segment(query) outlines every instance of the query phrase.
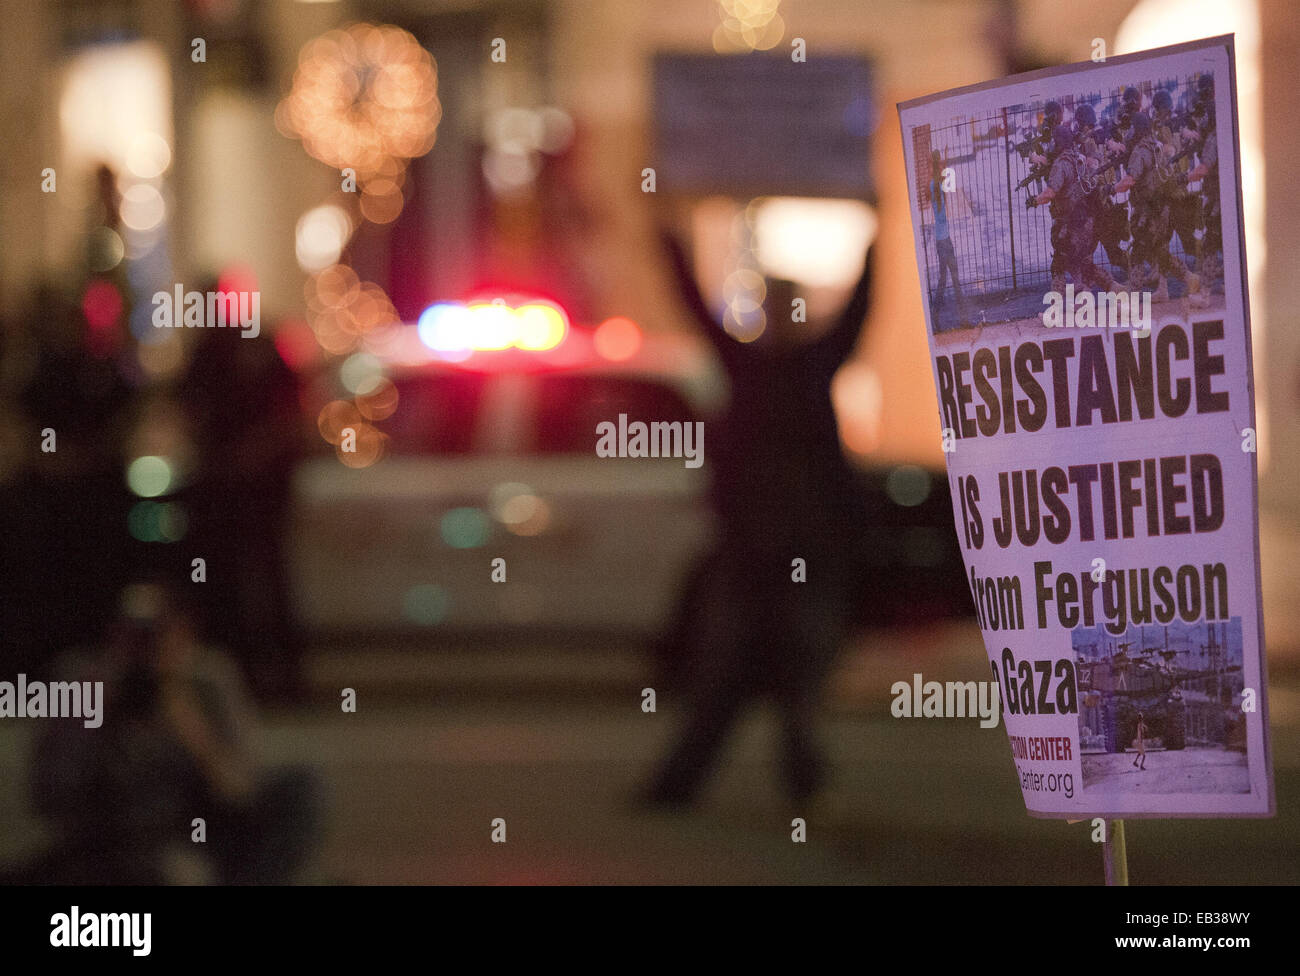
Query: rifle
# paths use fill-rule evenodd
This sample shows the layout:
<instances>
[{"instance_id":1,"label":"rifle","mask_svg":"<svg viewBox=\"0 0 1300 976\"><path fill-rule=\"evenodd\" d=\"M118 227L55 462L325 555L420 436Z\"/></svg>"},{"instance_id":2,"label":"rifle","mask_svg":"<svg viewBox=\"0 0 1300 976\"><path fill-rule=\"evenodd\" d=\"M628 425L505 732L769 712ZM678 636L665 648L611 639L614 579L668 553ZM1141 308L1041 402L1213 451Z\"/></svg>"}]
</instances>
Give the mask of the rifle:
<instances>
[{"instance_id":1,"label":"rifle","mask_svg":"<svg viewBox=\"0 0 1300 976\"><path fill-rule=\"evenodd\" d=\"M1194 155L1199 149L1200 145L1194 145L1184 148L1173 156L1170 161L1170 165L1174 166L1183 159Z\"/></svg>"},{"instance_id":2,"label":"rifle","mask_svg":"<svg viewBox=\"0 0 1300 976\"><path fill-rule=\"evenodd\" d=\"M1118 179L1102 180L1100 174L1110 168L1106 163L1096 171L1097 175L1082 178L1084 189L1087 194L1101 198L1109 197L1113 192L1119 181Z\"/></svg>"},{"instance_id":3,"label":"rifle","mask_svg":"<svg viewBox=\"0 0 1300 976\"><path fill-rule=\"evenodd\" d=\"M1016 185L1015 190L1019 190L1024 188L1034 181L1045 181L1050 174L1050 163L1034 165L1030 170L1027 176Z\"/></svg>"},{"instance_id":4,"label":"rifle","mask_svg":"<svg viewBox=\"0 0 1300 976\"><path fill-rule=\"evenodd\" d=\"M1194 141L1190 141L1171 157L1167 165L1175 168L1179 162L1192 156L1202 148L1204 138ZM1172 117L1166 122L1171 132L1180 135L1184 128L1199 132L1195 124L1195 119L1191 117L1189 113L1184 113L1180 116Z\"/></svg>"},{"instance_id":5,"label":"rifle","mask_svg":"<svg viewBox=\"0 0 1300 976\"><path fill-rule=\"evenodd\" d=\"M1172 132L1180 133L1185 128L1199 132L1201 120L1198 112L1194 108L1178 113L1172 113L1167 121Z\"/></svg>"},{"instance_id":6,"label":"rifle","mask_svg":"<svg viewBox=\"0 0 1300 976\"><path fill-rule=\"evenodd\" d=\"M1123 152L1114 152L1104 158L1091 175L1083 178L1083 188L1090 194L1099 194L1104 197L1113 194L1115 185L1119 182L1118 179L1108 179L1108 181L1102 181L1101 174L1122 164L1128 160L1128 151Z\"/></svg>"},{"instance_id":7,"label":"rifle","mask_svg":"<svg viewBox=\"0 0 1300 976\"><path fill-rule=\"evenodd\" d=\"M1043 154L1043 143L1050 138L1051 133L1044 131L1045 126L1040 126L1031 130L1031 136L1020 143L1014 143L1010 146L1022 159L1026 159L1033 153Z\"/></svg>"}]
</instances>

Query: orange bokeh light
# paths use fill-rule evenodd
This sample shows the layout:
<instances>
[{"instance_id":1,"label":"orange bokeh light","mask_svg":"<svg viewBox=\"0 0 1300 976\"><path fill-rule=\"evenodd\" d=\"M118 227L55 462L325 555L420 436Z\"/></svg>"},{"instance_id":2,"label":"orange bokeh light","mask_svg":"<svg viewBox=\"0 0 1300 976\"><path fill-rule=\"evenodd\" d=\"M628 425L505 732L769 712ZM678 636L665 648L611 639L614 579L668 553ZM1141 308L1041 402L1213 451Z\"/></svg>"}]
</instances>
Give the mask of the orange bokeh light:
<instances>
[{"instance_id":1,"label":"orange bokeh light","mask_svg":"<svg viewBox=\"0 0 1300 976\"><path fill-rule=\"evenodd\" d=\"M639 350L642 344L642 334L640 328L632 320L622 317L615 317L607 320L596 329L593 340L597 353L604 358L611 361L624 361L633 357Z\"/></svg>"}]
</instances>

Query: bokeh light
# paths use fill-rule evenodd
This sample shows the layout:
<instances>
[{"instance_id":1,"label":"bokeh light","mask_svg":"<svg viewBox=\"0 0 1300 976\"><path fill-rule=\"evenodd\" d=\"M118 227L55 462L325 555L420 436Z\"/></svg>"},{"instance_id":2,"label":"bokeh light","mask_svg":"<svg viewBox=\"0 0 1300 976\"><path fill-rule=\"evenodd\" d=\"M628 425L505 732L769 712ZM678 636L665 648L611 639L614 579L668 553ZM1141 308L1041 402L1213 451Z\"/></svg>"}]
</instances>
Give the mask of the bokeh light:
<instances>
[{"instance_id":1,"label":"bokeh light","mask_svg":"<svg viewBox=\"0 0 1300 976\"><path fill-rule=\"evenodd\" d=\"M915 465L901 465L892 469L886 477L886 492L892 501L903 507L913 507L921 504L929 497L932 487L931 477L925 469Z\"/></svg>"},{"instance_id":2,"label":"bokeh light","mask_svg":"<svg viewBox=\"0 0 1300 976\"><path fill-rule=\"evenodd\" d=\"M157 188L147 183L137 183L126 189L121 198L120 214L122 222L128 228L138 231L147 231L157 227L162 223L166 213L166 206L162 196Z\"/></svg>"},{"instance_id":3,"label":"bokeh light","mask_svg":"<svg viewBox=\"0 0 1300 976\"><path fill-rule=\"evenodd\" d=\"M117 266L125 255L125 245L120 235L110 228L102 226L94 229L90 234L87 248L90 270L94 272L106 272Z\"/></svg>"},{"instance_id":4,"label":"bokeh light","mask_svg":"<svg viewBox=\"0 0 1300 976\"><path fill-rule=\"evenodd\" d=\"M421 341L442 358L453 361L468 358L472 350L472 328L468 311L464 306L452 303L438 303L425 310L417 320L417 331Z\"/></svg>"},{"instance_id":5,"label":"bokeh light","mask_svg":"<svg viewBox=\"0 0 1300 976\"><path fill-rule=\"evenodd\" d=\"M435 61L410 33L390 25L353 24L345 29L332 30L303 46L291 91L276 110L276 125L284 134L299 138L309 154L336 169L353 168L362 183L380 173L386 160L417 158L432 149L441 117Z\"/></svg>"},{"instance_id":6,"label":"bokeh light","mask_svg":"<svg viewBox=\"0 0 1300 976\"><path fill-rule=\"evenodd\" d=\"M515 482L505 482L494 486L489 496L489 507L493 516L513 534L521 536L533 536L544 532L551 524L551 510L549 505L526 484Z\"/></svg>"},{"instance_id":7,"label":"bokeh light","mask_svg":"<svg viewBox=\"0 0 1300 976\"><path fill-rule=\"evenodd\" d=\"M504 301L496 300L489 303L472 303L467 307L470 314L472 345L476 350L497 351L508 348L514 344L516 339L516 319L511 308Z\"/></svg>"},{"instance_id":8,"label":"bokeh light","mask_svg":"<svg viewBox=\"0 0 1300 976\"><path fill-rule=\"evenodd\" d=\"M258 277L252 267L246 264L238 263L233 263L225 266L219 271L217 288L219 292L230 293L228 292L251 293L259 291Z\"/></svg>"},{"instance_id":9,"label":"bokeh light","mask_svg":"<svg viewBox=\"0 0 1300 976\"><path fill-rule=\"evenodd\" d=\"M516 328L515 343L522 350L539 351L553 348L562 342L567 331L567 318L562 309L552 303L537 302L524 305L515 311Z\"/></svg>"},{"instance_id":10,"label":"bokeh light","mask_svg":"<svg viewBox=\"0 0 1300 976\"><path fill-rule=\"evenodd\" d=\"M133 505L128 515L128 529L132 537L138 541L147 542L176 542L184 538L188 528L188 518L184 510L178 503L172 502L161 503L153 501L141 501Z\"/></svg>"},{"instance_id":11,"label":"bokeh light","mask_svg":"<svg viewBox=\"0 0 1300 976\"><path fill-rule=\"evenodd\" d=\"M143 498L153 498L166 494L172 487L174 476L171 464L164 458L152 455L135 458L128 466L126 478L129 489L135 494Z\"/></svg>"},{"instance_id":12,"label":"bokeh light","mask_svg":"<svg viewBox=\"0 0 1300 976\"><path fill-rule=\"evenodd\" d=\"M764 198L753 205L753 226L759 267L770 277L790 280L812 287L849 287L856 281L861 273L863 256L877 234L878 220L875 211L863 201L840 199L791 198Z\"/></svg>"},{"instance_id":13,"label":"bokeh light","mask_svg":"<svg viewBox=\"0 0 1300 976\"><path fill-rule=\"evenodd\" d=\"M489 509L494 517L504 522L503 512L504 506L512 499L520 495L531 495L535 492L529 485L518 482L503 482L494 486L489 493Z\"/></svg>"},{"instance_id":14,"label":"bokeh light","mask_svg":"<svg viewBox=\"0 0 1300 976\"><path fill-rule=\"evenodd\" d=\"M778 12L779 0L718 0L722 20L713 35L713 47L719 53L742 51L769 50L781 41L784 35L785 25Z\"/></svg>"},{"instance_id":15,"label":"bokeh light","mask_svg":"<svg viewBox=\"0 0 1300 976\"><path fill-rule=\"evenodd\" d=\"M327 309L343 309L360 293L360 281L355 271L346 265L337 264L321 271L314 279L314 296L320 303L320 307Z\"/></svg>"},{"instance_id":16,"label":"bokeh light","mask_svg":"<svg viewBox=\"0 0 1300 976\"><path fill-rule=\"evenodd\" d=\"M346 427L354 430L362 424L363 417L353 403L343 400L335 400L325 405L318 415L318 429L322 437L326 442L337 445L341 444Z\"/></svg>"},{"instance_id":17,"label":"bokeh light","mask_svg":"<svg viewBox=\"0 0 1300 976\"><path fill-rule=\"evenodd\" d=\"M358 410L367 420L376 421L385 419L393 414L398 406L399 396L396 385L386 378L381 378L376 386L368 392L357 396L355 402Z\"/></svg>"},{"instance_id":18,"label":"bokeh light","mask_svg":"<svg viewBox=\"0 0 1300 976\"><path fill-rule=\"evenodd\" d=\"M360 201L360 209L366 220L376 224L387 224L396 219L401 212L405 202L403 194L396 181L385 177L369 180L362 189Z\"/></svg>"},{"instance_id":19,"label":"bokeh light","mask_svg":"<svg viewBox=\"0 0 1300 976\"><path fill-rule=\"evenodd\" d=\"M124 306L122 295L112 282L103 279L90 282L85 290L82 301L82 311L88 325L94 330L107 329L119 320Z\"/></svg>"},{"instance_id":20,"label":"bokeh light","mask_svg":"<svg viewBox=\"0 0 1300 976\"><path fill-rule=\"evenodd\" d=\"M295 250L298 263L304 271L317 272L336 264L339 260L352 232L352 224L346 212L338 205L326 204L309 210L298 220L295 236Z\"/></svg>"},{"instance_id":21,"label":"bokeh light","mask_svg":"<svg viewBox=\"0 0 1300 976\"><path fill-rule=\"evenodd\" d=\"M293 370L300 371L307 369L320 358L320 348L309 325L301 319L288 319L281 322L274 335L274 343L277 351L283 361Z\"/></svg>"},{"instance_id":22,"label":"bokeh light","mask_svg":"<svg viewBox=\"0 0 1300 976\"><path fill-rule=\"evenodd\" d=\"M153 179L162 175L169 167L172 157L171 148L163 137L154 132L140 132L133 137L126 153L126 167L133 175L141 179Z\"/></svg>"},{"instance_id":23,"label":"bokeh light","mask_svg":"<svg viewBox=\"0 0 1300 976\"><path fill-rule=\"evenodd\" d=\"M440 521L440 534L445 543L452 548L461 549L477 548L485 544L491 536L491 522L482 510L472 507L460 507L446 511Z\"/></svg>"},{"instance_id":24,"label":"bokeh light","mask_svg":"<svg viewBox=\"0 0 1300 976\"><path fill-rule=\"evenodd\" d=\"M748 312L761 305L766 296L766 284L761 274L749 268L739 268L727 276L723 285L723 298L728 305L737 304L738 311L742 310Z\"/></svg>"},{"instance_id":25,"label":"bokeh light","mask_svg":"<svg viewBox=\"0 0 1300 976\"><path fill-rule=\"evenodd\" d=\"M632 320L622 317L614 317L603 322L595 331L593 338L594 345L598 354L608 360L617 362L629 360L638 352L642 344L641 330Z\"/></svg>"},{"instance_id":26,"label":"bokeh light","mask_svg":"<svg viewBox=\"0 0 1300 976\"><path fill-rule=\"evenodd\" d=\"M348 357L340 368L340 381L350 393L363 395L374 391L384 379L383 365L376 356L365 352L358 352Z\"/></svg>"},{"instance_id":27,"label":"bokeh light","mask_svg":"<svg viewBox=\"0 0 1300 976\"><path fill-rule=\"evenodd\" d=\"M539 110L538 115L542 123L542 132L539 147L545 153L555 155L562 153L571 145L575 134L575 126L571 116L562 109L554 106L548 106Z\"/></svg>"},{"instance_id":28,"label":"bokeh light","mask_svg":"<svg viewBox=\"0 0 1300 976\"><path fill-rule=\"evenodd\" d=\"M500 507L499 519L511 533L521 536L534 536L542 533L549 527L551 519L550 506L537 495L529 493L521 493L508 498Z\"/></svg>"},{"instance_id":29,"label":"bokeh light","mask_svg":"<svg viewBox=\"0 0 1300 976\"><path fill-rule=\"evenodd\" d=\"M726 306L723 317L723 324L725 331L740 342L752 342L761 336L766 328L766 314L761 306L755 305L752 300L738 299Z\"/></svg>"},{"instance_id":30,"label":"bokeh light","mask_svg":"<svg viewBox=\"0 0 1300 976\"><path fill-rule=\"evenodd\" d=\"M356 469L366 468L381 460L386 451L387 437L371 425L362 420L353 425L349 425L340 431L340 439L335 448L336 456L345 466ZM350 442L346 435L349 428L353 433Z\"/></svg>"}]
</instances>

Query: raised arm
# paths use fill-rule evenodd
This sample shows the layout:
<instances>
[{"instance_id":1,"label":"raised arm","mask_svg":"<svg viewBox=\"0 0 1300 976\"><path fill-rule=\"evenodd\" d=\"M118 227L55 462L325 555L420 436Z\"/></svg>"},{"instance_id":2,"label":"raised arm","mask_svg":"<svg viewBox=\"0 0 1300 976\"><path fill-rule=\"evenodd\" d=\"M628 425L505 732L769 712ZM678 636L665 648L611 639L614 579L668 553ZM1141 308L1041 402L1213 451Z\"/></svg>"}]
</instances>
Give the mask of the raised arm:
<instances>
[{"instance_id":1,"label":"raised arm","mask_svg":"<svg viewBox=\"0 0 1300 976\"><path fill-rule=\"evenodd\" d=\"M870 244L867 250L862 273L854 287L847 304L838 319L824 334L814 341L811 353L823 367L832 370L837 369L852 353L858 341L867 312L869 308L875 261L875 244Z\"/></svg>"},{"instance_id":2,"label":"raised arm","mask_svg":"<svg viewBox=\"0 0 1300 976\"><path fill-rule=\"evenodd\" d=\"M709 308L698 288L692 268L681 243L673 233L664 229L661 235L679 293L697 326L726 366L736 360L742 347L726 333Z\"/></svg>"}]
</instances>

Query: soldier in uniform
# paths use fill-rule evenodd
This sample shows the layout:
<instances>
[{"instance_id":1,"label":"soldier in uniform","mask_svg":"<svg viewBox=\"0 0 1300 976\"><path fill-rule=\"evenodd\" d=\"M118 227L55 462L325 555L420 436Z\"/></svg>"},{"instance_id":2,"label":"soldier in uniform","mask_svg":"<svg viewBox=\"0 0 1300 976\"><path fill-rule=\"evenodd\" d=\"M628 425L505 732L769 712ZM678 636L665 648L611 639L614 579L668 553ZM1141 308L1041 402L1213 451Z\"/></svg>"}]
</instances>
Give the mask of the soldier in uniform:
<instances>
[{"instance_id":1,"label":"soldier in uniform","mask_svg":"<svg viewBox=\"0 0 1300 976\"><path fill-rule=\"evenodd\" d=\"M1043 148L1050 144L1055 127L1063 120L1063 108L1059 101L1053 99L1046 102L1043 109L1043 118L1035 130L1031 140L1035 145L1035 152L1041 154Z\"/></svg>"},{"instance_id":2,"label":"soldier in uniform","mask_svg":"<svg viewBox=\"0 0 1300 976\"><path fill-rule=\"evenodd\" d=\"M1153 128L1166 156L1170 159L1174 173L1168 191L1170 207L1170 230L1178 235L1184 254L1195 259L1198 270L1200 265L1196 232L1201 225L1201 209L1199 196L1188 191L1187 182L1191 164L1190 156L1198 134L1187 126L1177 126L1172 113L1173 103L1170 92L1162 89L1156 92L1151 102L1154 110Z\"/></svg>"},{"instance_id":3,"label":"soldier in uniform","mask_svg":"<svg viewBox=\"0 0 1300 976\"><path fill-rule=\"evenodd\" d=\"M1122 94L1119 116L1120 128L1126 131L1131 129L1134 117L1141 111L1141 95L1136 87L1128 86Z\"/></svg>"},{"instance_id":4,"label":"soldier in uniform","mask_svg":"<svg viewBox=\"0 0 1300 976\"><path fill-rule=\"evenodd\" d=\"M1030 163L1045 174L1049 169L1054 154L1053 145L1054 132L1063 120L1063 108L1057 100L1049 100L1044 107L1044 118L1035 134L1030 140L1036 147L1027 157Z\"/></svg>"},{"instance_id":5,"label":"soldier in uniform","mask_svg":"<svg viewBox=\"0 0 1300 976\"><path fill-rule=\"evenodd\" d=\"M1222 237L1217 132L1215 114L1213 76L1204 75L1199 79L1197 105L1202 135L1198 165L1187 173L1187 183L1201 183L1199 196L1203 198L1202 211L1205 229L1200 251L1206 264L1205 277L1215 277L1221 269L1222 255Z\"/></svg>"},{"instance_id":6,"label":"soldier in uniform","mask_svg":"<svg viewBox=\"0 0 1300 976\"><path fill-rule=\"evenodd\" d=\"M1167 277L1172 276L1185 284L1189 298L1198 304L1204 304L1200 278L1169 252L1170 228L1170 202L1168 187L1172 174L1147 114L1139 111L1133 118L1133 134L1136 141L1129 158L1127 175L1116 187L1117 191L1132 189L1130 200L1133 238L1132 259L1134 267L1145 262L1154 270L1156 286L1153 290L1153 301L1168 301Z\"/></svg>"},{"instance_id":7,"label":"soldier in uniform","mask_svg":"<svg viewBox=\"0 0 1300 976\"><path fill-rule=\"evenodd\" d=\"M1077 288L1097 288L1108 291L1114 289L1115 283L1109 274L1095 265L1092 258L1097 242L1094 218L1088 207L1088 192L1084 182L1087 175L1087 161L1074 145L1074 135L1068 125L1058 125L1052 138L1055 156L1045 189L1036 197L1029 200L1030 205L1050 204L1052 219L1051 239L1053 248L1052 290L1064 293L1065 286L1064 273L1070 273ZM1056 270L1059 259L1060 273Z\"/></svg>"},{"instance_id":8,"label":"soldier in uniform","mask_svg":"<svg viewBox=\"0 0 1300 976\"><path fill-rule=\"evenodd\" d=\"M1063 118L1063 108L1057 100L1049 100L1044 107L1044 118L1039 130L1037 137L1041 151L1029 154L1029 161L1040 172L1050 174L1057 153L1054 135ZM1052 239L1053 252L1050 267L1052 281L1062 280L1066 269L1064 264L1062 251L1054 235Z\"/></svg>"},{"instance_id":9,"label":"soldier in uniform","mask_svg":"<svg viewBox=\"0 0 1300 976\"><path fill-rule=\"evenodd\" d=\"M1127 155L1126 147L1121 143L1105 139L1097 127L1097 118L1093 106L1084 103L1075 110L1075 143L1087 162L1088 180L1094 187L1088 199L1094 222L1094 229L1112 267L1128 270L1128 256L1120 244L1129 237L1127 209L1111 200L1109 188L1116 182L1118 165Z\"/></svg>"}]
</instances>

